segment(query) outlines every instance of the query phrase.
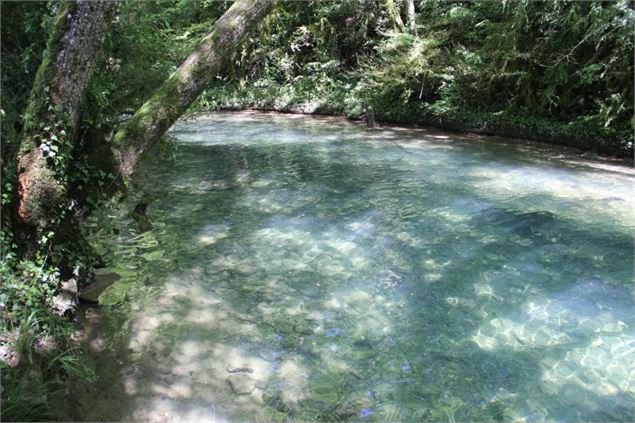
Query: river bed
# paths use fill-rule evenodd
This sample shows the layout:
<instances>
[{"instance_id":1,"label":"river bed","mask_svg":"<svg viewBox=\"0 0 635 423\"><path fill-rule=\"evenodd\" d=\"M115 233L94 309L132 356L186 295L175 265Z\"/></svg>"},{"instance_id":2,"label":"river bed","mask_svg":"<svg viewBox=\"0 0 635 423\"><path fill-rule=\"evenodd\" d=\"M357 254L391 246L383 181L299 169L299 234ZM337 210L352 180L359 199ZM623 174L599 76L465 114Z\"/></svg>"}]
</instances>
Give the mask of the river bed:
<instances>
[{"instance_id":1,"label":"river bed","mask_svg":"<svg viewBox=\"0 0 635 423\"><path fill-rule=\"evenodd\" d=\"M342 119L255 113L220 113L177 123L170 133L179 141L175 161L154 161L137 180L147 194L152 231L141 234L129 230L125 214L109 216L117 228L112 255L121 278L102 295L102 307L84 307L85 343L97 367L99 383L80 395L76 419L108 421L343 421L632 421L635 415L634 215L633 168L579 158L572 152L523 143L421 129L383 128L372 130Z\"/></svg>"}]
</instances>

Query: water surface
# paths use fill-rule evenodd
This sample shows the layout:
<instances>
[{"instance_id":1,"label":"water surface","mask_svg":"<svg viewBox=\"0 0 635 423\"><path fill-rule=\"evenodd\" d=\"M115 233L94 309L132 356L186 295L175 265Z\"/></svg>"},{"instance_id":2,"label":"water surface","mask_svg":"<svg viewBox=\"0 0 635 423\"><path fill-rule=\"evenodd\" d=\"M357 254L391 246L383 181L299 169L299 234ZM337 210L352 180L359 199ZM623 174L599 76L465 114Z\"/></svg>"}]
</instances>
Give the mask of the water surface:
<instances>
[{"instance_id":1,"label":"water surface","mask_svg":"<svg viewBox=\"0 0 635 423\"><path fill-rule=\"evenodd\" d=\"M219 114L177 124L171 133L179 140L175 162L155 162L140 180L150 200L149 214L155 229L142 235L120 233L115 255L124 278L105 293L102 310L87 309L88 342L99 365L101 384L83 398L79 412L82 419L164 421L282 421L286 420L427 421L514 420L525 421L632 421L635 414L635 329L633 284L635 219L632 169L584 165L557 152L426 130L384 129L369 131L359 125L336 119L243 113Z\"/></svg>"}]
</instances>

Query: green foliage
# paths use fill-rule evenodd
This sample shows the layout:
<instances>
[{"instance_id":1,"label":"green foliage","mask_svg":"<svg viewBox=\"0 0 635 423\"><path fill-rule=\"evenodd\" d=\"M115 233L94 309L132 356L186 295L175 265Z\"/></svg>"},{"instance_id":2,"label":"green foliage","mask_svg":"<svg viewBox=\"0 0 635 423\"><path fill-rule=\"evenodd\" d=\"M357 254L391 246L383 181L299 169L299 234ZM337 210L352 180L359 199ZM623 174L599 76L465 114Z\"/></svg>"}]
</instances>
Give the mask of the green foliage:
<instances>
[{"instance_id":1,"label":"green foliage","mask_svg":"<svg viewBox=\"0 0 635 423\"><path fill-rule=\"evenodd\" d=\"M589 150L603 154L625 156L630 153L632 133L627 131L620 132L612 128L602 128L592 121L581 119L569 122L563 122L538 116L504 111L496 113L473 110L465 107L450 109L443 104L435 103L430 105L419 103L379 103L375 108L377 118L384 121L408 124L431 125L452 130L504 136L546 142Z\"/></svg>"},{"instance_id":2,"label":"green foliage","mask_svg":"<svg viewBox=\"0 0 635 423\"><path fill-rule=\"evenodd\" d=\"M56 6L45 2L30 3L26 2L0 2L2 42L0 46L2 58L0 63L1 69L2 112L0 116L2 123L1 127L3 171L7 168L6 163L14 155L17 142L17 136L22 126L22 114L25 108L29 93L33 84L33 80L41 59Z\"/></svg>"},{"instance_id":3,"label":"green foliage","mask_svg":"<svg viewBox=\"0 0 635 423\"><path fill-rule=\"evenodd\" d=\"M69 344L70 334L76 329L71 320L72 303L67 312L58 306L62 282L74 277L80 283L85 280L96 258L93 250L78 234L68 230L73 220L98 206L111 192L116 177L108 166L107 149L96 145L104 142L108 131L119 122L122 114L131 113L158 87L209 30L214 21L231 5L230 1L166 1L156 2L121 2L111 31L107 37L103 54L91 81L90 89L82 110L80 128L69 128L63 111L45 105L50 102L48 88L41 83L42 92L33 96L33 100L53 118L47 119L25 112L37 69L48 38L53 21L63 2L2 2L2 102L0 116L2 123L2 222L0 230L1 259L0 264L0 315L5 326L0 329L0 343L16 349L20 364L15 368L2 368L3 386L13 388L3 391L3 419L26 420L49 420L47 400L64 378L89 380L94 376L76 349ZM10 209L15 207L14 181L19 137L25 123L30 124L33 144L41 150L56 179L68 191L68 198L56 205L55 231L49 231L38 243L40 252L25 258L14 241ZM37 343L44 336L50 336L59 341L54 354L37 350ZM174 155L173 146L168 141L161 146L161 155Z\"/></svg>"},{"instance_id":4,"label":"green foliage","mask_svg":"<svg viewBox=\"0 0 635 423\"><path fill-rule=\"evenodd\" d=\"M41 381L41 375L32 373L21 378L12 377L8 376L4 378L3 385L9 385L14 387L3 397L1 417L3 421L27 422L44 421L49 421L54 418L45 400L47 392L51 392L51 387Z\"/></svg>"},{"instance_id":5,"label":"green foliage","mask_svg":"<svg viewBox=\"0 0 635 423\"><path fill-rule=\"evenodd\" d=\"M412 99L431 102L437 99L440 92L447 92L448 86L453 81L453 75L447 72L442 72L447 66L447 58L443 57L437 47L438 42L432 38L423 38L400 32L388 32L385 40L377 47L376 56L366 61L358 72L360 76L360 83L358 87L358 95L377 107L384 102L398 100L405 105Z\"/></svg>"},{"instance_id":6,"label":"green foliage","mask_svg":"<svg viewBox=\"0 0 635 423\"><path fill-rule=\"evenodd\" d=\"M103 124L111 126L116 125L121 115L134 113L177 67L201 39L211 28L215 20L231 5L231 1L192 1L161 0L137 2L133 1L121 2L113 24L105 42L102 60L95 72L91 81L91 86L82 116L84 129Z\"/></svg>"},{"instance_id":7,"label":"green foliage","mask_svg":"<svg viewBox=\"0 0 635 423\"><path fill-rule=\"evenodd\" d=\"M59 418L57 413L64 411L64 405L56 402L56 398L62 399L67 392L66 381L69 377L76 384L95 381L95 373L88 365L77 346L48 348L41 347L44 339L60 339L70 336L68 325L61 322L56 318L45 313L40 309L36 309L15 328L9 320L4 320L0 328L0 337L4 343L9 340L15 347L20 361L17 367L10 367L0 361L3 388L1 417L3 421L45 421Z\"/></svg>"},{"instance_id":8,"label":"green foliage","mask_svg":"<svg viewBox=\"0 0 635 423\"><path fill-rule=\"evenodd\" d=\"M239 77L266 77L281 82L290 82L299 75L307 76L325 72L332 75L355 65L360 54L369 53L374 43L372 36L380 30L382 24L380 10L373 1L356 1L349 0L341 2L328 2L312 1L301 3L296 2L279 4L260 27L259 32L254 35L235 59L236 65L233 70Z\"/></svg>"},{"instance_id":9,"label":"green foliage","mask_svg":"<svg viewBox=\"0 0 635 423\"><path fill-rule=\"evenodd\" d=\"M244 49L235 54L229 77L217 81L196 107L206 109L252 107L269 110L346 114L355 118L362 116L366 106L375 110L378 119L391 122L429 124L453 129L519 137L596 150L604 154L631 155L633 146L633 42L632 35L635 13L626 1L596 2L561 2L553 0L541 2L468 2L436 0L417 1L418 36L395 29L389 21L388 2L314 2L279 5Z\"/></svg>"},{"instance_id":10,"label":"green foliage","mask_svg":"<svg viewBox=\"0 0 635 423\"><path fill-rule=\"evenodd\" d=\"M94 382L96 378L94 370L82 358L77 347L72 347L63 351L62 351L50 360L46 361L47 371L58 367L62 369L66 375L77 380L90 382Z\"/></svg>"},{"instance_id":11,"label":"green foliage","mask_svg":"<svg viewBox=\"0 0 635 423\"><path fill-rule=\"evenodd\" d=\"M71 341L71 335L77 328L69 319L68 313L55 301L62 281L59 269L49 263L49 257L39 255L32 259L19 259L15 251L15 247L6 236L6 232L2 232L0 240L3 256L0 262L0 278L2 282L0 289L0 345L15 352L18 361L11 365L0 360L0 372L2 376L2 421L41 421L55 419L56 404L53 398L64 397L68 380L78 384L94 381L96 375L82 356L79 347ZM55 236L51 232L46 238ZM47 347L46 339L51 342Z\"/></svg>"},{"instance_id":12,"label":"green foliage","mask_svg":"<svg viewBox=\"0 0 635 423\"><path fill-rule=\"evenodd\" d=\"M59 271L49 269L45 264L43 257L39 257L33 260L20 261L9 269L10 263L3 264L2 269L3 286L0 295L0 299L4 317L10 320L19 321L25 320L32 314L33 310L47 312L47 304L51 300L59 281Z\"/></svg>"},{"instance_id":13,"label":"green foliage","mask_svg":"<svg viewBox=\"0 0 635 423\"><path fill-rule=\"evenodd\" d=\"M58 295L62 281L62 270L65 261L81 266L86 262L86 250L68 241L73 235L48 231L38 243L42 249L32 257L24 257L14 241L11 211L14 207L16 156L25 125L30 125L33 142L42 152L58 181L66 187L74 180L74 173L68 172L69 164L73 162L69 154L72 142L65 112L51 105L48 87L42 86L42 92L34 99L43 105L49 118L42 120L37 116L26 117L27 101L52 22L60 3L50 2L23 3L19 2L2 2L2 114L2 215L0 236L0 345L15 352L16 361L12 363L0 362L2 377L2 419L14 421L47 420L53 417L46 399L56 394L66 378L90 379L92 373L79 354L78 348L69 344L69 337L76 329L69 316L73 303L60 303ZM61 222L74 204L71 200L71 204L62 203L56 219ZM45 348L41 345L43 339L55 339L54 345ZM67 304L70 311L63 309Z\"/></svg>"},{"instance_id":14,"label":"green foliage","mask_svg":"<svg viewBox=\"0 0 635 423\"><path fill-rule=\"evenodd\" d=\"M229 62L226 76L216 80L210 88L210 95L205 96L199 107L207 108L216 106L223 107L224 100L211 95L236 89L240 90L240 96L247 95L262 104L261 108L285 110L284 104L302 98L306 104L339 93L340 87L351 83L351 77L345 74L353 69L362 55L371 53L376 40L374 36L382 30L384 18L381 10L374 1L356 1L348 0L341 2L310 1L306 2L284 2L278 3L252 36L245 42L243 48L233 54ZM248 98L238 99L238 103L253 103ZM275 105L275 98L280 95L282 99ZM341 103L335 110L339 113L342 109ZM331 103L331 99L325 99L324 103Z\"/></svg>"},{"instance_id":15,"label":"green foliage","mask_svg":"<svg viewBox=\"0 0 635 423\"><path fill-rule=\"evenodd\" d=\"M13 181L16 167L16 156L25 119L23 115L54 17L60 4L53 2L1 2L2 57L1 68L2 111L0 115L1 123L2 189L0 235L0 345L14 348L20 363L14 368L0 361L0 372L2 376L2 421L29 421L48 420L53 417L45 400L47 396L60 391L60 381L67 373L80 367L62 366L59 360L53 364L47 352L37 350L38 341L46 337L66 339L74 328L67 317L57 315L51 308L53 296L61 281L58 269L48 264L46 255L39 255L33 259L19 258L17 246L13 239L11 216L15 190ZM63 144L68 142L65 135L68 130L61 122L51 124L40 122L38 128L38 143L52 161L60 161L59 152ZM67 355L77 355L75 351L68 351Z\"/></svg>"},{"instance_id":16,"label":"green foliage","mask_svg":"<svg viewBox=\"0 0 635 423\"><path fill-rule=\"evenodd\" d=\"M412 123L434 123L455 129L470 130L482 128L482 132L521 137L596 149L608 154L628 154L633 145L633 45L632 30L635 14L626 2L473 2L469 3L428 0L420 3L419 22L424 29L418 37L396 32L389 33L377 49L376 56L361 68L361 93L378 111L390 108L389 115L404 107Z\"/></svg>"}]
</instances>

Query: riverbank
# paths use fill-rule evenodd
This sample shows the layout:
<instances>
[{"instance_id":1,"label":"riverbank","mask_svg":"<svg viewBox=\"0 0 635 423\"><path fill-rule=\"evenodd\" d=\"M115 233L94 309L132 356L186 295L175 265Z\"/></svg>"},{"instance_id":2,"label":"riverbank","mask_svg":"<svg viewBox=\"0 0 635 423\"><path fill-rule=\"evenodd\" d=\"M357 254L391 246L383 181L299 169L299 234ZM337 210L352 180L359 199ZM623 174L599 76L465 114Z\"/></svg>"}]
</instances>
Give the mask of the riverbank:
<instances>
[{"instance_id":1,"label":"riverbank","mask_svg":"<svg viewBox=\"0 0 635 423\"><path fill-rule=\"evenodd\" d=\"M318 115L343 116L351 120L364 119L364 107L372 107L376 123L431 127L461 133L469 133L518 139L575 148L592 157L617 158L633 163L633 134L615 132L589 121L562 122L537 116L519 115L505 112L495 113L463 109L445 110L423 102L404 102L399 100L386 104L364 106L364 101L357 96L350 84L334 83L332 87L317 87L313 90L282 85L260 85L256 82L248 85L240 86L228 84L207 90L199 101L198 108L201 112L250 110L269 111Z\"/></svg>"},{"instance_id":2,"label":"riverbank","mask_svg":"<svg viewBox=\"0 0 635 423\"><path fill-rule=\"evenodd\" d=\"M381 137L381 130L395 131L411 134L418 134L424 139L429 135L439 140L452 138L458 140L474 143L479 143L484 149L486 145L504 145L528 154L527 159L554 161L575 166L581 166L614 172L627 175L635 175L635 170L632 157L617 157L575 147L516 137L497 135L490 135L471 131L449 130L430 125L421 125L380 121L375 123L376 136ZM276 106L268 108L258 104L253 107L239 107L234 103L217 111L201 111L190 115L184 120L199 119L213 119L215 115L223 115L232 114L256 117L263 115L286 117L295 116L299 118L307 116L321 121L326 120L333 122L349 122L354 125L365 127L365 121L361 118L335 113L327 113L324 109L315 108L315 104L307 103L297 104L281 107ZM396 132L389 135L391 139Z\"/></svg>"}]
</instances>

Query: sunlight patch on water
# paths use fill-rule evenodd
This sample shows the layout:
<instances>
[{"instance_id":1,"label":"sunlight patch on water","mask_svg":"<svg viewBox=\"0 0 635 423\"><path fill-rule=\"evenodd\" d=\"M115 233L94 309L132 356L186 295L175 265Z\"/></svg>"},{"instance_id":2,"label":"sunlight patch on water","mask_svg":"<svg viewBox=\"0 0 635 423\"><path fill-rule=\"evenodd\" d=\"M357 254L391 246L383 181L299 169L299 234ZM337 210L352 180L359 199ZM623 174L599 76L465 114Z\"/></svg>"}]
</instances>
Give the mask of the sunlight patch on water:
<instances>
[{"instance_id":1,"label":"sunlight patch on water","mask_svg":"<svg viewBox=\"0 0 635 423\"><path fill-rule=\"evenodd\" d=\"M534 299L523 304L513 318L506 317L494 318L481 325L471 339L484 351L508 350L526 351L545 356L540 360L542 389L549 395L560 395L571 390L571 386L576 386L585 391L604 397L635 394L632 381L635 374L635 339L631 328L621 318L632 320L632 303L628 301L628 290L615 287L607 287L596 281L589 281L575 286L550 298ZM489 285L475 284L476 292L489 298L495 294ZM613 300L620 297L625 299L622 305L616 305ZM564 354L553 354L548 351L561 351L564 347ZM587 405L593 409L597 408L592 401ZM488 304L485 310L493 308Z\"/></svg>"},{"instance_id":2,"label":"sunlight patch on water","mask_svg":"<svg viewBox=\"0 0 635 423\"><path fill-rule=\"evenodd\" d=\"M564 385L572 383L598 395L607 396L623 393L635 394L635 336L631 330L627 335L618 331L614 337L607 334L591 339L590 345L573 349L567 352L563 359L556 361L545 359L542 363L545 369L542 376L543 381L550 391L555 394Z\"/></svg>"},{"instance_id":3,"label":"sunlight patch on water","mask_svg":"<svg viewBox=\"0 0 635 423\"><path fill-rule=\"evenodd\" d=\"M476 142L472 137L401 128L368 131L355 124L332 119L256 114L222 114L178 124L172 132L180 141L176 166L154 165L143 178L154 200L148 212L156 229L132 242L121 236L122 248L117 257L133 268L139 280L129 295L131 311L126 322L109 327L109 319L94 319L87 343L101 338L101 355L119 349L104 347L104 338L121 339L121 351L102 360L101 375L111 379L90 419L108 420L389 421L548 421L559 420L628 421L633 412L634 384L633 216L632 175L531 158L528 151ZM155 240L140 249L134 243L146 238ZM116 309L104 308L106 316L116 315Z\"/></svg>"},{"instance_id":4,"label":"sunlight patch on water","mask_svg":"<svg viewBox=\"0 0 635 423\"><path fill-rule=\"evenodd\" d=\"M228 237L232 225L226 224L209 224L205 225L199 233L196 239L197 244L201 246L206 246L214 244L220 240Z\"/></svg>"},{"instance_id":5,"label":"sunlight patch on water","mask_svg":"<svg viewBox=\"0 0 635 423\"><path fill-rule=\"evenodd\" d=\"M471 171L471 177L479 180L475 187L486 198L518 197L518 193L523 193L520 199L526 210L548 210L577 220L584 224L593 225L611 223L631 234L635 226L635 192L632 181L627 176L601 175L590 173L584 174L578 170L568 169L552 169L551 168L498 166L480 167ZM615 182L621 179L623 183L616 187ZM536 198L543 200L535 205Z\"/></svg>"}]
</instances>

